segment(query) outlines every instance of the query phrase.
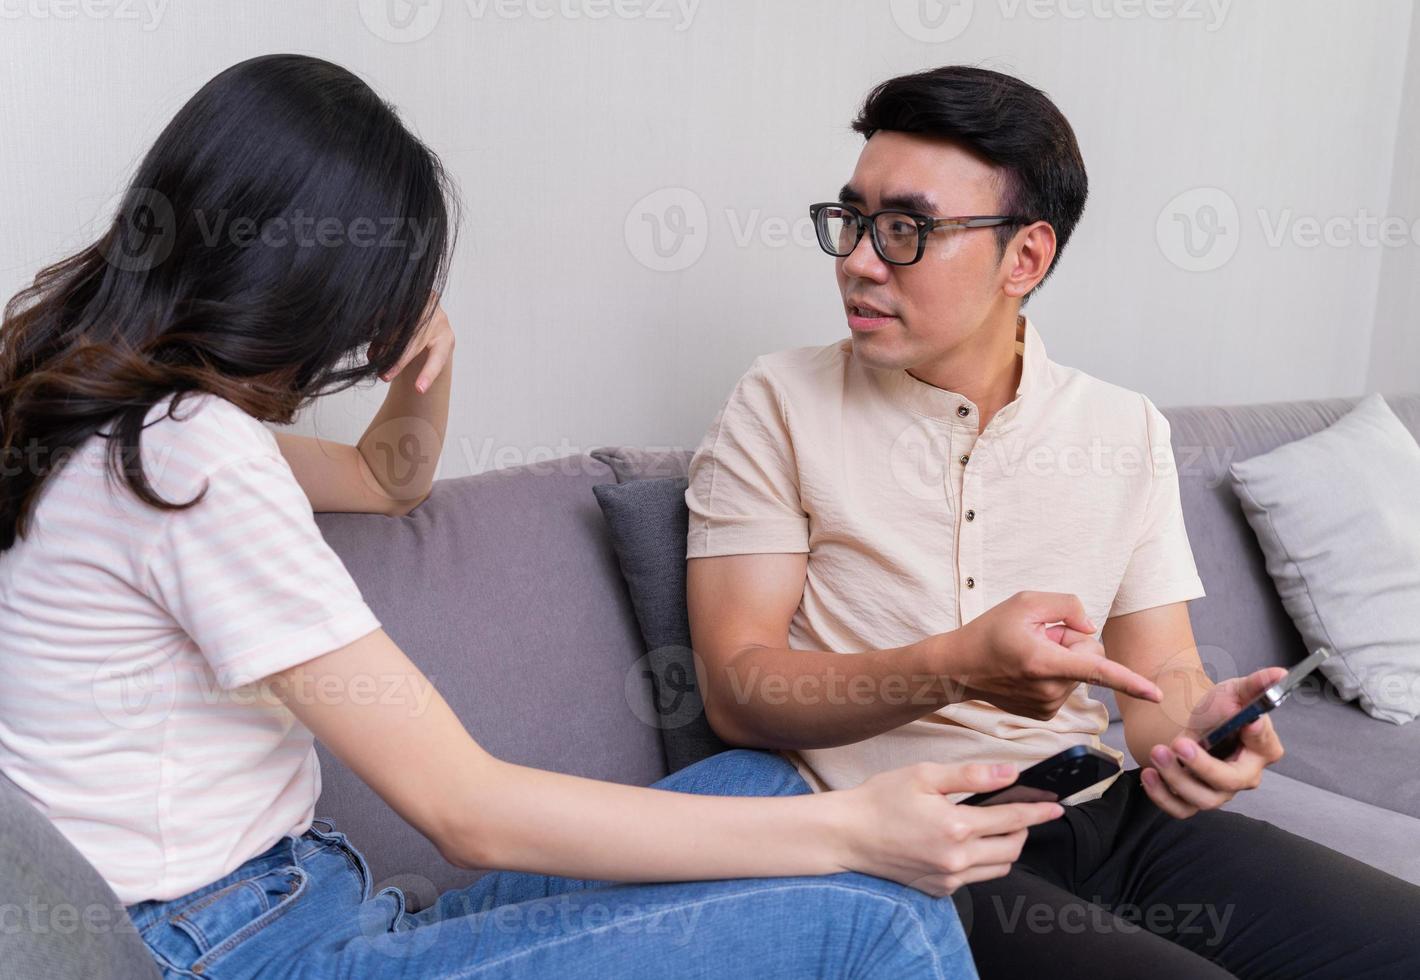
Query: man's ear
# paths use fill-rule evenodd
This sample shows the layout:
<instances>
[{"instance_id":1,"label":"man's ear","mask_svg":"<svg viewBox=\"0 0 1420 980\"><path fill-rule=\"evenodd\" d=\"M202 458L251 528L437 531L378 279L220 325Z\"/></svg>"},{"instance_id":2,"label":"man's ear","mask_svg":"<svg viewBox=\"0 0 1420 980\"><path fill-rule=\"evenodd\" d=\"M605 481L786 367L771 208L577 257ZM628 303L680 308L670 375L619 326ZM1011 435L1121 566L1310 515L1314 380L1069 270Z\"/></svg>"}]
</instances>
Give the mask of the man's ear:
<instances>
[{"instance_id":1,"label":"man's ear","mask_svg":"<svg viewBox=\"0 0 1420 980\"><path fill-rule=\"evenodd\" d=\"M1024 298L1040 283L1049 271L1056 255L1057 241L1053 227L1046 221L1038 221L1017 233L1008 247L1004 261L1009 266L1003 288L1007 295Z\"/></svg>"}]
</instances>

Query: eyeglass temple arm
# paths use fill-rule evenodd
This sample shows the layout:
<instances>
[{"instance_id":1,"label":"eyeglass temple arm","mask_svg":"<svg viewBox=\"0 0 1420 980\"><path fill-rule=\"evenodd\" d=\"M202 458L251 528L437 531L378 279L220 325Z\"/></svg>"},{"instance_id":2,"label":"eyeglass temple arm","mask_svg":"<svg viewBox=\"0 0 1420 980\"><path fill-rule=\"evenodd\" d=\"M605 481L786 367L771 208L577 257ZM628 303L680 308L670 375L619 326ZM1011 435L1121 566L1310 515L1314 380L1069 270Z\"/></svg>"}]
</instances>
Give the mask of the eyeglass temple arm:
<instances>
[{"instance_id":1,"label":"eyeglass temple arm","mask_svg":"<svg viewBox=\"0 0 1420 980\"><path fill-rule=\"evenodd\" d=\"M1029 219L1013 216L963 216L963 217L935 219L932 224L933 228L949 225L959 227L988 227L1011 223L1029 223Z\"/></svg>"}]
</instances>

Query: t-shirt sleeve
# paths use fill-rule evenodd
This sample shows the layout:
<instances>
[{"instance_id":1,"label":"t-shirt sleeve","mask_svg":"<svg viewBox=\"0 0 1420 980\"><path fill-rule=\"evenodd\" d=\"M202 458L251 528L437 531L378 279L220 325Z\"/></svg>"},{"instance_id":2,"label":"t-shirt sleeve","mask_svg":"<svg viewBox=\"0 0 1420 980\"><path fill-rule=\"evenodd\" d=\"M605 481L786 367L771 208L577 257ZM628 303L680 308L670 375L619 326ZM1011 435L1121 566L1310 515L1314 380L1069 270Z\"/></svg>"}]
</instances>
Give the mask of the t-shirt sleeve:
<instances>
[{"instance_id":1,"label":"t-shirt sleeve","mask_svg":"<svg viewBox=\"0 0 1420 980\"><path fill-rule=\"evenodd\" d=\"M321 535L308 500L283 458L263 454L226 463L206 474L206 495L186 510L166 511L157 539L150 546L144 578L150 597L170 614L198 647L224 689L239 687L347 645L381 626L345 567ZM175 499L180 503L192 498L191 493Z\"/></svg>"},{"instance_id":2,"label":"t-shirt sleeve","mask_svg":"<svg viewBox=\"0 0 1420 980\"><path fill-rule=\"evenodd\" d=\"M1143 520L1122 580L1109 613L1111 617L1201 597L1206 594L1199 577L1185 526L1169 422L1150 400L1143 396L1149 445L1146 467L1151 475Z\"/></svg>"},{"instance_id":3,"label":"t-shirt sleeve","mask_svg":"<svg viewBox=\"0 0 1420 980\"><path fill-rule=\"evenodd\" d=\"M797 468L784 404L767 369L758 359L734 388L691 460L685 498L689 511L687 558L764 553L805 553L809 551L809 519L801 505Z\"/></svg>"}]
</instances>

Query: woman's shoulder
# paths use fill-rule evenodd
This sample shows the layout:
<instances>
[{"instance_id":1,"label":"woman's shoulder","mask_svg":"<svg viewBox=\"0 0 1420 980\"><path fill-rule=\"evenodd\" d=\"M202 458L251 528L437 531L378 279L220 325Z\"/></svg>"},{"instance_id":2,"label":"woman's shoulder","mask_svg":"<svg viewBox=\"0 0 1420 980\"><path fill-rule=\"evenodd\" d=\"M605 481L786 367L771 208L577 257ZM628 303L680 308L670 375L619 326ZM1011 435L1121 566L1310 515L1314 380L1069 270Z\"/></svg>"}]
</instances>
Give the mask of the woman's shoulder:
<instances>
[{"instance_id":1,"label":"woman's shoulder","mask_svg":"<svg viewBox=\"0 0 1420 980\"><path fill-rule=\"evenodd\" d=\"M140 448L149 475L162 482L162 474L168 472L180 483L197 482L214 471L244 461L279 456L279 448L270 429L230 401L208 392L186 392L181 397L167 396L152 406L145 419Z\"/></svg>"}]
</instances>

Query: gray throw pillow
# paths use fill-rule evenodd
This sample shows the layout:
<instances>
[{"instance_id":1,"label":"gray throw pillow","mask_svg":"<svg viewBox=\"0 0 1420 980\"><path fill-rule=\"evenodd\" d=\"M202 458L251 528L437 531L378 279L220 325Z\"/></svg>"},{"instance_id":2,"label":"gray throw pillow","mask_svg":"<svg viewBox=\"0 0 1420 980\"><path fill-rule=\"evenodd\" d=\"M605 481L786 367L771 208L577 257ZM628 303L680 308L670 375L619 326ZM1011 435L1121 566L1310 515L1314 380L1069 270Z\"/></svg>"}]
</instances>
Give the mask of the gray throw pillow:
<instances>
[{"instance_id":1,"label":"gray throw pillow","mask_svg":"<svg viewBox=\"0 0 1420 980\"><path fill-rule=\"evenodd\" d=\"M686 604L686 552L689 514L684 499L688 480L682 476L593 486L593 491L602 510L648 653L640 666L650 678L668 769L670 773L729 748L710 728L698 688Z\"/></svg>"},{"instance_id":2,"label":"gray throw pillow","mask_svg":"<svg viewBox=\"0 0 1420 980\"><path fill-rule=\"evenodd\" d=\"M1378 393L1361 400L1353 410L1326 429L1230 467L1232 486L1265 554L1266 565L1286 609L1310 650L1325 644L1337 654L1320 669L1347 700L1359 699L1362 708L1374 717L1402 725L1420 715L1420 446Z\"/></svg>"},{"instance_id":3,"label":"gray throw pillow","mask_svg":"<svg viewBox=\"0 0 1420 980\"><path fill-rule=\"evenodd\" d=\"M689 463L693 455L691 450L672 448L653 449L640 447L604 447L591 450L588 455L612 468L618 485L638 480L684 476L688 473Z\"/></svg>"}]
</instances>

